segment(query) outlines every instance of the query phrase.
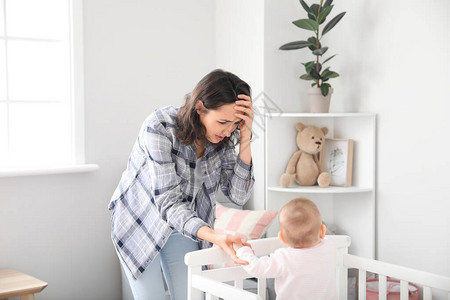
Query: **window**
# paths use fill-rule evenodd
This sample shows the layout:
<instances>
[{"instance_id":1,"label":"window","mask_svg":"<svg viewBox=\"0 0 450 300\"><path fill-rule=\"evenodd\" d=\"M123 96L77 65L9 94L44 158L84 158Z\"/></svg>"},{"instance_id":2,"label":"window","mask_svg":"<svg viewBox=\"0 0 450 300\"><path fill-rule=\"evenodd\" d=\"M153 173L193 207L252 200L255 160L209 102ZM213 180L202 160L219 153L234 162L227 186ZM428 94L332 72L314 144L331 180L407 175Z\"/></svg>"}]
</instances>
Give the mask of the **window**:
<instances>
[{"instance_id":1,"label":"window","mask_svg":"<svg viewBox=\"0 0 450 300\"><path fill-rule=\"evenodd\" d=\"M84 163L83 92L82 27L81 0L0 0L0 167L36 167L66 165Z\"/></svg>"}]
</instances>

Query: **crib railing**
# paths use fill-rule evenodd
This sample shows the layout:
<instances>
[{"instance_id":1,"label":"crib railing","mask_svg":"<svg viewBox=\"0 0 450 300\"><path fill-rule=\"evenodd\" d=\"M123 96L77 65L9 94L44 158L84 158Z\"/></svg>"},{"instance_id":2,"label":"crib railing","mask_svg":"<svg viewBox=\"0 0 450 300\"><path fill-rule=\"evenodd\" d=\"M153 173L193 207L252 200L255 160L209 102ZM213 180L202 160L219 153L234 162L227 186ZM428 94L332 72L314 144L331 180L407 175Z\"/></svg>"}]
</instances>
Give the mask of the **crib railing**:
<instances>
[{"instance_id":1,"label":"crib railing","mask_svg":"<svg viewBox=\"0 0 450 300\"><path fill-rule=\"evenodd\" d=\"M243 280L252 277L240 266L207 270L202 270L202 266L207 265L221 264L231 260L220 248L211 248L198 251L187 253L185 257L185 262L188 267L188 300L194 300L201 299L201 291L205 292L206 296L206 300L222 298L225 299L265 299L266 282L265 278L262 280L257 280L258 286L257 288L258 294L256 294L243 290ZM274 252L277 248L287 247L278 238L260 239L250 242L256 255L265 255ZM224 283L222 282L234 282L234 287Z\"/></svg>"},{"instance_id":2,"label":"crib railing","mask_svg":"<svg viewBox=\"0 0 450 300\"><path fill-rule=\"evenodd\" d=\"M421 285L423 288L423 300L432 300L432 289L439 289L447 292L448 300L450 300L450 278L422 271L374 260L348 254L343 255L343 263L346 268L351 268L358 269L359 276L358 280L359 284L358 291L359 300L366 300L366 282L367 272L378 274L379 288L379 300L387 300L387 277L391 277L400 280L400 300L409 300L409 291L408 287L410 282Z\"/></svg>"},{"instance_id":3,"label":"crib railing","mask_svg":"<svg viewBox=\"0 0 450 300\"><path fill-rule=\"evenodd\" d=\"M407 300L409 296L408 286L410 282L423 286L423 300L432 300L432 289L444 290L448 295L448 300L450 300L450 278L412 269L352 255L348 254L348 248L350 244L350 237L341 235L335 236L327 236L327 238L333 240L337 248L336 257L336 272L338 296L340 300L347 300L347 285L348 269L358 269L359 275L359 285L358 292L360 300L366 300L366 280L367 272L378 274L379 284L379 299L387 299L387 276L400 280L400 300ZM214 300L219 298L243 300L244 299L265 300L266 292L266 278L258 279L258 285L257 294L243 290L243 280L251 276L240 266L207 270L202 270L203 265L221 264L230 260L228 256L219 248L212 248L188 253L185 257L185 262L188 267L188 300L200 300L202 290L206 295L206 300ZM285 246L277 237L250 241L256 256L266 255L272 253L277 249ZM228 285L223 282L234 282L234 286Z\"/></svg>"},{"instance_id":4,"label":"crib railing","mask_svg":"<svg viewBox=\"0 0 450 300\"><path fill-rule=\"evenodd\" d=\"M201 291L205 292L207 300L220 298L227 299L260 299L265 300L266 296L266 278L257 279L258 286L256 294L243 290L243 280L252 277L240 266L208 270L202 270L203 265L223 264L231 259L219 248L212 248L188 253L185 257L185 262L188 267L188 300L196 300L201 299ZM328 236L326 237L333 240L337 249L337 264L336 273L338 278L345 277L345 282L341 282L338 286L339 293L346 296L340 299L345 299L347 294L347 285L346 281L347 275L347 270L343 265L343 255L347 253L350 242L349 236ZM272 253L278 248L287 247L277 238L267 238L249 242L257 256L266 255ZM234 282L234 287L224 283L225 282Z\"/></svg>"}]
</instances>

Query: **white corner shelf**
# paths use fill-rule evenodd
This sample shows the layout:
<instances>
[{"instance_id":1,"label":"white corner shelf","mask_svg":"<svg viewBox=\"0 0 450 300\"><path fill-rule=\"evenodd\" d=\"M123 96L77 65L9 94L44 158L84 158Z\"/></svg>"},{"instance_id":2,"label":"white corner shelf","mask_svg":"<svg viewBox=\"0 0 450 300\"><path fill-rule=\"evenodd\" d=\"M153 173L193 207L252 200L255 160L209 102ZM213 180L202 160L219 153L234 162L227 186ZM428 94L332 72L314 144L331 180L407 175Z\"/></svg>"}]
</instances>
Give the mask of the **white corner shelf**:
<instances>
[{"instance_id":1,"label":"white corner shelf","mask_svg":"<svg viewBox=\"0 0 450 300\"><path fill-rule=\"evenodd\" d=\"M372 192L375 190L370 187L360 187L356 186L348 187L344 187L330 186L326 188L322 188L317 186L293 186L286 188L279 186L275 186L271 187L268 187L267 190L270 191L288 193L303 193L308 194L306 193L317 194L323 194L346 193L363 193Z\"/></svg>"},{"instance_id":2,"label":"white corner shelf","mask_svg":"<svg viewBox=\"0 0 450 300\"><path fill-rule=\"evenodd\" d=\"M323 118L344 117L374 117L377 115L373 113L363 113L355 112L353 113L265 113L265 117L270 119L271 118Z\"/></svg>"},{"instance_id":3,"label":"white corner shelf","mask_svg":"<svg viewBox=\"0 0 450 300\"><path fill-rule=\"evenodd\" d=\"M265 197L264 201L265 209L279 211L283 205L294 198L303 197L311 199L318 207L325 223L336 225L338 234L346 234L352 237L352 244L349 249L350 253L369 258L375 258L375 202L376 182L375 178L376 154L376 114L370 113L302 113L268 113L264 115L265 125L264 129L265 141ZM321 188L317 186L300 186L294 182L289 188L280 187L280 177L285 172L289 159L298 149L296 142L297 131L295 125L299 122L308 125L328 128L327 138L346 138L354 140L352 187L341 187L331 186L327 188ZM276 236L279 230L278 222L273 222L268 231L268 237Z\"/></svg>"}]
</instances>

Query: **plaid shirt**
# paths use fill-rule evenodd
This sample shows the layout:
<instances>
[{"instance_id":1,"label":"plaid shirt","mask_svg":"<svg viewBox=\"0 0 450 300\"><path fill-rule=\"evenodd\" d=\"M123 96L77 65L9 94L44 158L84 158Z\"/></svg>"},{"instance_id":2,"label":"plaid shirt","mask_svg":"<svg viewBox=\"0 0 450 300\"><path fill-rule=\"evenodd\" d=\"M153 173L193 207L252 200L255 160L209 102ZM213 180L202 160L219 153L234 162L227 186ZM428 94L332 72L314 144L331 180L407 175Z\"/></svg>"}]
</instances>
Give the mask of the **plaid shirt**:
<instances>
[{"instance_id":1,"label":"plaid shirt","mask_svg":"<svg viewBox=\"0 0 450 300\"><path fill-rule=\"evenodd\" d=\"M116 249L135 278L139 277L156 256L168 239L174 228L194 240L199 241L201 248L211 247L209 242L197 239L197 232L201 226L214 227L216 194L220 185L225 196L238 205L244 205L250 196L254 181L252 167L241 160L236 154L233 146L217 146L207 143L204 154L199 161L204 179L203 183L194 200L193 197L195 181L194 176L197 159L195 155L197 149L195 145L184 145L175 135L177 108L169 106L155 111L144 121L128 161L127 169L123 172L120 182L113 195L108 208L113 211L111 221L111 236Z\"/></svg>"}]
</instances>

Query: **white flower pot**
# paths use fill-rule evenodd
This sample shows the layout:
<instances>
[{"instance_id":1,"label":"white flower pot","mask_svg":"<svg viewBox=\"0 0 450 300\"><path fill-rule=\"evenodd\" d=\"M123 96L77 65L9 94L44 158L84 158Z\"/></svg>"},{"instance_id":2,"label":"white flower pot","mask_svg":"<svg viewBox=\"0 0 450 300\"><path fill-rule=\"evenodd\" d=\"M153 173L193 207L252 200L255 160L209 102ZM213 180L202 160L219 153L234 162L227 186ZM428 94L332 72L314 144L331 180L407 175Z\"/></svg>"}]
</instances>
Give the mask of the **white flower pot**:
<instances>
[{"instance_id":1,"label":"white flower pot","mask_svg":"<svg viewBox=\"0 0 450 300\"><path fill-rule=\"evenodd\" d=\"M308 99L310 107L310 112L313 113L328 113L329 111L330 101L331 95L333 92L333 88L330 87L329 90L328 95L324 97L321 93L321 92L320 88L315 87L311 87L308 91Z\"/></svg>"}]
</instances>

